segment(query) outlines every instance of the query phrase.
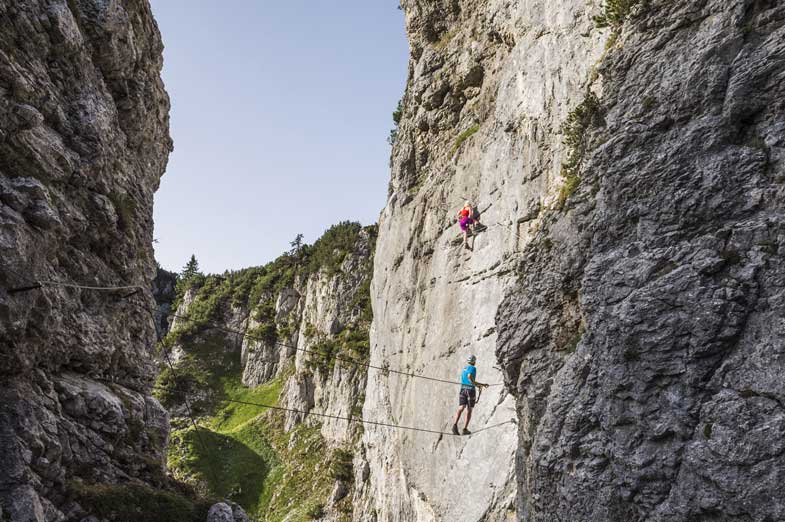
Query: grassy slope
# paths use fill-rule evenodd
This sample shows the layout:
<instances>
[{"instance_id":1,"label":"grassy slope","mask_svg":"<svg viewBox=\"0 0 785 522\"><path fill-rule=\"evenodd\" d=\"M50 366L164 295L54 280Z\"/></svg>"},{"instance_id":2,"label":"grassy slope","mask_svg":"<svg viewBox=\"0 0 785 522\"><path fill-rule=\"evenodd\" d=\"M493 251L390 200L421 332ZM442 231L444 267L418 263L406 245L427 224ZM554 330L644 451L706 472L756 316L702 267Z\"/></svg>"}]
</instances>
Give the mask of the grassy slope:
<instances>
[{"instance_id":1,"label":"grassy slope","mask_svg":"<svg viewBox=\"0 0 785 522\"><path fill-rule=\"evenodd\" d=\"M234 500L245 508L250 515L258 515L263 520L278 521L289 515L289 520L309 520L326 501L333 483L329 456L318 426L300 425L289 434L283 431L283 413L249 405L226 403L200 425L198 435L193 427L173 431L169 465L177 478L200 486L207 495ZM224 397L236 400L276 405L284 379L280 378L254 389L244 388L237 378L225 376L221 378Z\"/></svg>"},{"instance_id":2,"label":"grassy slope","mask_svg":"<svg viewBox=\"0 0 785 522\"><path fill-rule=\"evenodd\" d=\"M172 446L169 456L169 466L180 479L201 484L211 495L234 500L251 513L255 513L260 507L260 493L265 480L273 467L279 464L278 457L256 422L252 422L264 409L253 406L227 403L200 425L198 434L192 426L172 432ZM222 376L223 394L228 399L276 405L283 381L276 380L254 389L246 389L239 383L239 375L235 377Z\"/></svg>"}]
</instances>

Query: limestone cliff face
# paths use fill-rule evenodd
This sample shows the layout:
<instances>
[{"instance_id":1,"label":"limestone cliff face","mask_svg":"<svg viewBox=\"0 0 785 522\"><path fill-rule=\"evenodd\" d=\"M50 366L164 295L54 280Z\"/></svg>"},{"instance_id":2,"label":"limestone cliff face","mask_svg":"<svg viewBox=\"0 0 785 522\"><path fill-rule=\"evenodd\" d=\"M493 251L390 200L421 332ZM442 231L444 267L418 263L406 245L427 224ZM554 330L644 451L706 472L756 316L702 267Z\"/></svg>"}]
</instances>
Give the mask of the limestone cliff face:
<instances>
[{"instance_id":1,"label":"limestone cliff face","mask_svg":"<svg viewBox=\"0 0 785 522\"><path fill-rule=\"evenodd\" d=\"M154 306L147 289L124 301L117 293L100 293L53 286L9 295L8 289L31 285L31 280L67 281L99 286L137 285L150 288L155 269L152 246L152 203L172 145L168 133L168 101L160 78L162 42L146 0L112 1L0 1L0 330L0 519L16 521L51 521L80 518L85 513L69 494L69 485L136 481L155 485L162 480L164 451L168 432L167 414L149 394L155 369L151 356L156 333L149 312L133 305Z\"/></svg>"},{"instance_id":2,"label":"limestone cliff face","mask_svg":"<svg viewBox=\"0 0 785 522\"><path fill-rule=\"evenodd\" d=\"M372 362L457 381L468 354L478 355L478 381L489 383L504 382L495 354L499 332L495 316L508 288L514 284L523 253L545 223L546 211L557 199L562 180L560 127L571 109L582 100L589 73L602 54L606 35L594 27L592 17L600 12L583 1L469 1L403 2L411 48L408 83L403 100L403 115L393 153L389 201L382 213L373 282ZM515 458L519 442L516 425L506 422L516 418L514 398L504 386L494 386L484 393L470 427L479 432L467 438L368 427L363 440L371 479L355 496L364 520L505 520L516 518ZM366 418L449 432L458 397L458 386L390 375L370 374L364 412ZM473 252L461 248L455 216L467 198L483 211L482 221L489 229L473 238Z\"/></svg>"},{"instance_id":3,"label":"limestone cliff face","mask_svg":"<svg viewBox=\"0 0 785 522\"><path fill-rule=\"evenodd\" d=\"M780 2L704 1L694 2L648 1L632 10L599 68L598 99L590 105L581 138L585 151L577 172L579 182L561 212L553 212L524 253L518 285L509 290L497 316L497 350L509 387L518 399L519 424L517 469L519 518L523 520L769 521L785 519L785 503L780 491L785 465L782 434L785 429L784 332L785 178L785 106L785 9Z\"/></svg>"}]
</instances>

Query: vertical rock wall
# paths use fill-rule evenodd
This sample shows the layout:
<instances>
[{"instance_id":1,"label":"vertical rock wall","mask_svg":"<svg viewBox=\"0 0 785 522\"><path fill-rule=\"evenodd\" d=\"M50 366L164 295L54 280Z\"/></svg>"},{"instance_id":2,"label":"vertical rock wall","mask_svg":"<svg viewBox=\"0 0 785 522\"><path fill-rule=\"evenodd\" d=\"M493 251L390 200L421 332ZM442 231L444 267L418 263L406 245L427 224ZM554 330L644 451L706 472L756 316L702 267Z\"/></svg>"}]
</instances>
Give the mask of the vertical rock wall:
<instances>
[{"instance_id":1,"label":"vertical rock wall","mask_svg":"<svg viewBox=\"0 0 785 522\"><path fill-rule=\"evenodd\" d=\"M562 182L561 164L564 153L559 130L569 111L583 99L588 77L602 55L606 32L596 30L592 18L600 8L584 1L410 1L403 1L411 51L408 82L403 99L403 115L393 150L389 199L381 217L373 284L372 363L457 381L468 354L478 354L478 381L501 384L504 376L496 364L497 310L529 245L546 222L547 210L555 205ZM356 493L358 520L505 520L516 518L514 464L518 441L514 400L504 386L489 387L474 414L471 426L477 433L467 438L377 427L367 428L363 441L371 478ZM448 432L458 401L458 386L394 375L369 374L364 414L367 419ZM489 229L473 238L473 251L461 249L456 214L467 198L483 212L482 221ZM521 317L536 310L521 310Z\"/></svg>"},{"instance_id":2,"label":"vertical rock wall","mask_svg":"<svg viewBox=\"0 0 785 522\"><path fill-rule=\"evenodd\" d=\"M579 183L561 212L552 213L525 252L518 285L509 291L499 311L497 352L519 407L517 474L519 519L527 521L577 520L606 521L785 521L785 504L780 492L785 466L784 328L785 182L785 90L785 9L779 1L725 1L667 2L642 2L632 10L598 70L602 88L580 137L586 150L578 169Z\"/></svg>"},{"instance_id":3,"label":"vertical rock wall","mask_svg":"<svg viewBox=\"0 0 785 522\"><path fill-rule=\"evenodd\" d=\"M156 334L149 311L133 306L155 307L149 289L155 273L152 244L152 199L172 146L168 133L169 101L160 78L162 43L147 0L104 1L80 0L11 0L0 2L0 467L0 502L3 520L51 521L79 517L80 509L66 495L70 483L77 478L87 483L129 481L159 482L163 476L163 457L168 431L167 414L149 394L155 371L151 354ZM9 289L31 285L31 280L67 281L100 286L137 285L145 289L132 298L55 286L12 294Z\"/></svg>"}]
</instances>

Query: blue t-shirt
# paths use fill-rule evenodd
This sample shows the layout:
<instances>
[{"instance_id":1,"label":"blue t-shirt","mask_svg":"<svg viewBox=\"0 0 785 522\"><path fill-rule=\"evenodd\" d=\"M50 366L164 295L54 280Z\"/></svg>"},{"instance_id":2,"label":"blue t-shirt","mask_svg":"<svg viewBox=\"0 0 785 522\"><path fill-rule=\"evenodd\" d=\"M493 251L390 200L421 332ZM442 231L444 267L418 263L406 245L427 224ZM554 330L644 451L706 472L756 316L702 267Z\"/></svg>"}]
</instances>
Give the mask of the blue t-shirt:
<instances>
[{"instance_id":1,"label":"blue t-shirt","mask_svg":"<svg viewBox=\"0 0 785 522\"><path fill-rule=\"evenodd\" d=\"M467 365L462 371L461 380L462 385L468 387L474 388L474 386L469 379L470 374L475 380L476 378L477 371L475 366L471 365Z\"/></svg>"}]
</instances>

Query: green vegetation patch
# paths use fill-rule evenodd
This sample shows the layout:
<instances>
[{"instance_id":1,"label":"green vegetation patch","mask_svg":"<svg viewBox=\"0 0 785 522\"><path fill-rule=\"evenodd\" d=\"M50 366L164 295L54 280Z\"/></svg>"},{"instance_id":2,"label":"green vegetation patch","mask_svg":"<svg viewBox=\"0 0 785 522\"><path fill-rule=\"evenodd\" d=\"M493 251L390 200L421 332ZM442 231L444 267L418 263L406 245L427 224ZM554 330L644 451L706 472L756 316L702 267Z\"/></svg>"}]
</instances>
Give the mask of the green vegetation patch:
<instances>
[{"instance_id":1,"label":"green vegetation patch","mask_svg":"<svg viewBox=\"0 0 785 522\"><path fill-rule=\"evenodd\" d=\"M292 250L267 265L219 275L202 275L194 256L183 270L177 290L180 303L187 290L194 292L194 298L186 313L188 320L178 319L178 328L167 335L161 346L167 351L177 344L183 351L174 372L164 366L155 389L156 396L168 409L183 405L185 393L199 422L197 429L178 418L172 433L168 464L175 477L200 490L204 495L230 499L243 506L251 516L257 515L266 520L309 520L328 499L336 476L347 478L351 475L351 459L342 454L331 455L318 427L301 424L288 433L284 432L284 413L260 405L277 406L283 383L291 374L289 370L273 381L255 388L246 388L241 381L242 368L234 334L213 328L212 324L224 324L226 315L234 307L244 309L260 324L246 335L270 344L291 337L295 327L286 321L276 322L275 302L282 289L293 287L317 272L330 276L340 273L346 257L357 251L361 234L367 235L371 254L356 271L361 271L358 289L349 305L353 318L350 325L333 337L322 336L311 324L305 326L306 337L317 340L317 367L332 368L338 355L367 360L370 349L368 330L372 318L370 284L377 227L346 221L332 227L312 245L302 244L300 235L292 244Z\"/></svg>"},{"instance_id":2,"label":"green vegetation patch","mask_svg":"<svg viewBox=\"0 0 785 522\"><path fill-rule=\"evenodd\" d=\"M390 131L387 140L390 145L394 145L397 140L399 129L400 123L402 119L403 113L403 100L399 100L396 108L392 115L394 126Z\"/></svg>"},{"instance_id":3,"label":"green vegetation patch","mask_svg":"<svg viewBox=\"0 0 785 522\"><path fill-rule=\"evenodd\" d=\"M113 191L108 196L114 207L118 218L118 227L124 231L129 229L132 224L137 205L133 198L129 195Z\"/></svg>"},{"instance_id":4,"label":"green vegetation patch","mask_svg":"<svg viewBox=\"0 0 785 522\"><path fill-rule=\"evenodd\" d=\"M316 506L323 506L330 495L334 480L330 471L332 467L332 459L326 458L327 450L325 442L320 433L321 426L301 424L288 434L283 431L284 418L282 412L272 412L267 417L266 429L270 431L270 439L281 458L279 467L271 473L265 486L270 495L266 508L266 520L278 522L284 519L294 522L311 520Z\"/></svg>"},{"instance_id":5,"label":"green vegetation patch","mask_svg":"<svg viewBox=\"0 0 785 522\"><path fill-rule=\"evenodd\" d=\"M345 329L335 336L316 334L318 341L308 350L312 352L306 362L307 367L313 370L318 370L325 374L331 372L334 368L336 363L343 359L360 362L365 362L369 359L370 351L369 324L357 324Z\"/></svg>"},{"instance_id":6,"label":"green vegetation patch","mask_svg":"<svg viewBox=\"0 0 785 522\"><path fill-rule=\"evenodd\" d=\"M183 270L177 284L177 297L173 306L176 310L187 290L196 289L194 298L183 317L178 318L178 328L169 333L163 342L165 348L171 346L180 339L186 339L202 332L211 323L221 323L229 306L250 309L253 316L261 324L248 334L254 338L271 344L277 342L279 326L275 324L275 300L282 290L293 286L297 278L303 280L312 274L322 271L329 276L339 273L346 256L356 251L361 232L367 234L373 253L378 232L377 225L362 227L358 222L344 221L329 228L313 245L297 244L296 248L264 266L235 271L228 271L220 275L203 275L198 268L198 263L193 255ZM362 268L368 281L368 299L358 298L358 304L370 313L369 286L373 260L367 260Z\"/></svg>"},{"instance_id":7,"label":"green vegetation patch","mask_svg":"<svg viewBox=\"0 0 785 522\"><path fill-rule=\"evenodd\" d=\"M354 477L353 472L353 453L346 449L339 448L333 452L331 471L331 475L333 479L345 482L352 482Z\"/></svg>"},{"instance_id":8,"label":"green vegetation patch","mask_svg":"<svg viewBox=\"0 0 785 522\"><path fill-rule=\"evenodd\" d=\"M563 170L562 173L565 179L563 184L560 189L557 204L558 208L563 208L567 200L577 189L580 184L580 177L575 173L571 171L567 171Z\"/></svg>"},{"instance_id":9,"label":"green vegetation patch","mask_svg":"<svg viewBox=\"0 0 785 522\"><path fill-rule=\"evenodd\" d=\"M618 31L623 24L629 17L632 9L636 6L648 0L606 0L604 5L602 14L595 16L594 19L595 25L600 28L610 27Z\"/></svg>"},{"instance_id":10,"label":"green vegetation patch","mask_svg":"<svg viewBox=\"0 0 785 522\"><path fill-rule=\"evenodd\" d=\"M225 402L204 425L173 431L168 465L178 479L202 488L205 494L221 498L228 498L240 504L251 514L260 510L264 494L264 484L271 471L278 463L278 458L265 433L263 413L268 410L256 404L277 405L284 378L279 378L256 388L248 388L242 385L238 376L223 376L221 380L223 398L241 402Z\"/></svg>"},{"instance_id":11,"label":"green vegetation patch","mask_svg":"<svg viewBox=\"0 0 785 522\"><path fill-rule=\"evenodd\" d=\"M265 442L264 438L243 430L242 439L239 434L228 435L200 427L176 431L171 434L173 447L169 455L169 465L178 479L205 489L204 493L221 498L228 498L238 503L250 512L256 512L263 483L275 462L275 454Z\"/></svg>"},{"instance_id":12,"label":"green vegetation patch","mask_svg":"<svg viewBox=\"0 0 785 522\"><path fill-rule=\"evenodd\" d=\"M438 50L444 50L449 44L457 34L457 29L452 29L454 30L449 30L442 33L438 40L434 43L434 47Z\"/></svg>"},{"instance_id":13,"label":"green vegetation patch","mask_svg":"<svg viewBox=\"0 0 785 522\"><path fill-rule=\"evenodd\" d=\"M466 140L478 132L480 128L480 124L475 124L459 134L453 146L452 151L453 155L457 151Z\"/></svg>"},{"instance_id":14,"label":"green vegetation patch","mask_svg":"<svg viewBox=\"0 0 785 522\"><path fill-rule=\"evenodd\" d=\"M582 102L569 113L562 129L564 136L564 142L568 149L567 159L562 163L562 175L565 180L558 197L558 207L563 208L567 200L577 189L580 184L579 170L587 149L587 141L586 136L587 132L592 125L598 125L603 123L599 99L590 89Z\"/></svg>"},{"instance_id":15,"label":"green vegetation patch","mask_svg":"<svg viewBox=\"0 0 785 522\"><path fill-rule=\"evenodd\" d=\"M77 502L85 509L99 518L115 522L205 522L207 513L212 502L208 500L194 500L173 492L153 489L143 485L133 484L110 485L104 484L89 484L75 481L70 483L68 489L69 497Z\"/></svg>"},{"instance_id":16,"label":"green vegetation patch","mask_svg":"<svg viewBox=\"0 0 785 522\"><path fill-rule=\"evenodd\" d=\"M261 340L267 344L272 345L276 343L278 339L278 328L276 322L276 314L275 305L272 300L268 300L259 304L256 308L253 314L253 319L259 323L256 327L248 332L249 336L256 340Z\"/></svg>"},{"instance_id":17,"label":"green vegetation patch","mask_svg":"<svg viewBox=\"0 0 785 522\"><path fill-rule=\"evenodd\" d=\"M167 365L163 366L159 374L154 390L155 397L168 409L183 403L183 398L188 396L192 412L196 415L211 415L218 401L229 396L225 393L226 383L239 378L241 371L239 358L233 350L227 348L225 339L221 333L206 333L198 339L191 339L187 344L187 350L178 362L174 371Z\"/></svg>"},{"instance_id":18,"label":"green vegetation patch","mask_svg":"<svg viewBox=\"0 0 785 522\"><path fill-rule=\"evenodd\" d=\"M347 255L355 250L360 233L364 228L357 222L343 221L329 228L309 249L307 254L309 259L306 268L309 275L323 269L328 275L334 275L340 271L340 267ZM376 232L376 225L367 227L375 238Z\"/></svg>"}]
</instances>

